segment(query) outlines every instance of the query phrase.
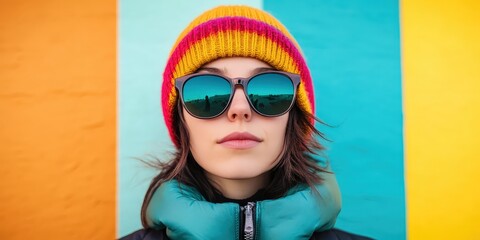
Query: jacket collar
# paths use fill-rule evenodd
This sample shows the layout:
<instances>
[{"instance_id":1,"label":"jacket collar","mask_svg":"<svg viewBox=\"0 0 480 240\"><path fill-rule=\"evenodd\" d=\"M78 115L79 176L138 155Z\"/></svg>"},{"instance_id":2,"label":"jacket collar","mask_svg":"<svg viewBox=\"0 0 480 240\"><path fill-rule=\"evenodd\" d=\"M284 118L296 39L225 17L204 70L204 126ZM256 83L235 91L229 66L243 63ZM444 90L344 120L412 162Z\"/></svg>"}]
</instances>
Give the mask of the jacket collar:
<instances>
[{"instance_id":1,"label":"jacket collar","mask_svg":"<svg viewBox=\"0 0 480 240\"><path fill-rule=\"evenodd\" d=\"M235 203L212 203L207 201L195 188L182 184L175 180L171 180L163 183L154 193L147 209L147 221L150 227L158 229L167 228L167 234L170 239L239 239L240 217L240 206ZM256 239L309 239L314 231L321 231L332 228L340 209L340 195L334 174L326 174L324 183L316 186L321 196L316 196L309 187L299 186L291 189L284 197L272 200L257 201L255 221Z\"/></svg>"}]
</instances>

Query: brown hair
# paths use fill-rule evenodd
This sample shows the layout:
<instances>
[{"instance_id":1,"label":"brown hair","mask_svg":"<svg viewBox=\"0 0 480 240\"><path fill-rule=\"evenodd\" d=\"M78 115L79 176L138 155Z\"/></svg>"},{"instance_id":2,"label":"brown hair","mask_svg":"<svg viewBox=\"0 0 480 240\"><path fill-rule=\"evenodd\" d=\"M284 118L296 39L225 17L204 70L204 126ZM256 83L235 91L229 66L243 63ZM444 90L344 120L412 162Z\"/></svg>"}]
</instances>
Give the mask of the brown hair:
<instances>
[{"instance_id":1,"label":"brown hair","mask_svg":"<svg viewBox=\"0 0 480 240\"><path fill-rule=\"evenodd\" d=\"M266 198L271 199L281 197L291 188L300 184L307 184L314 192L318 194L314 186L316 184L321 183L323 179L319 176L318 172L329 172L319 166L317 161L314 156L322 156L324 148L314 136L318 136L325 140L324 135L313 126L313 120L325 124L317 118L295 104L290 111L285 138L283 155L276 166L272 170L272 178L269 184L265 188ZM149 203L155 191L163 182L174 179L184 184L195 187L205 198L207 201L216 202L216 196L221 194L207 179L202 169L198 164L190 153L189 134L186 128L182 113L182 106L177 98L176 108L173 109L173 122L178 123L174 128L175 137L179 140L179 146L170 161L165 163L159 160L147 164L156 168L161 172L153 178L145 195L141 210L141 215L142 225L146 228L148 228L146 212Z\"/></svg>"}]
</instances>

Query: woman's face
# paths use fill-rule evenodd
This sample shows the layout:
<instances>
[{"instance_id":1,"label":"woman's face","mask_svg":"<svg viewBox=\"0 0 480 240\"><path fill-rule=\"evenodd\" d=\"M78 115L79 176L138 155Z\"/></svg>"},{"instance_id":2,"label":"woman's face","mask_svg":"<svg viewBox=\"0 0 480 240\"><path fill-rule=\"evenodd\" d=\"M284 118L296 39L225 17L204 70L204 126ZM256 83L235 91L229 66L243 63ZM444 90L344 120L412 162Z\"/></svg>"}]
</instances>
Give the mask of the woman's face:
<instances>
[{"instance_id":1,"label":"woman's face","mask_svg":"<svg viewBox=\"0 0 480 240\"><path fill-rule=\"evenodd\" d=\"M213 119L199 119L191 116L184 108L183 112L190 138L190 149L194 158L211 179L224 179L235 180L255 178L272 169L277 163L282 152L289 113L276 117L264 117L252 110L241 86L236 86L231 104L226 111L220 116ZM249 77L267 69L273 69L269 65L257 59L241 57L219 59L203 66L198 72L215 73L231 78L244 77ZM251 140L241 140L246 135L250 135Z\"/></svg>"}]
</instances>

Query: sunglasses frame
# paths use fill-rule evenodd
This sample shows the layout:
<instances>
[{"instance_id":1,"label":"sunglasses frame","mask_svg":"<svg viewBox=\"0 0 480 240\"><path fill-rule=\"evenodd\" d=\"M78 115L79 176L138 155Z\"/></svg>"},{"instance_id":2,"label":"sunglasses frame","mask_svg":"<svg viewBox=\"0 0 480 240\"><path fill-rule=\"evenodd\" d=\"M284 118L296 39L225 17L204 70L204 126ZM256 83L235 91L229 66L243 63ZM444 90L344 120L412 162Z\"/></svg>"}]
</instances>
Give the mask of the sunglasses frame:
<instances>
[{"instance_id":1,"label":"sunglasses frame","mask_svg":"<svg viewBox=\"0 0 480 240\"><path fill-rule=\"evenodd\" d=\"M235 92L235 88L237 85L241 85L246 98L249 103L251 109L252 109L258 114L262 116L269 117L275 117L280 116L290 111L296 100L297 91L298 87L301 82L301 78L299 74L292 73L280 71L268 70L270 71L263 71L257 74L251 76L247 78L230 78L219 74L211 73L196 73L183 76L175 79L175 86L180 97L182 105L190 115L196 118L203 119L212 119L222 115L230 106ZM224 109L219 113L211 117L201 117L194 114L186 107L183 96L183 88L185 83L190 79L196 76L209 76L207 75L216 76L222 78L229 82L231 87L230 92L230 96L226 105ZM248 96L248 84L250 80L261 75L268 74L271 73L280 74L285 76L292 81L293 89L293 99L291 102L289 107L283 112L279 114L273 115L264 114L260 112L256 109Z\"/></svg>"}]
</instances>

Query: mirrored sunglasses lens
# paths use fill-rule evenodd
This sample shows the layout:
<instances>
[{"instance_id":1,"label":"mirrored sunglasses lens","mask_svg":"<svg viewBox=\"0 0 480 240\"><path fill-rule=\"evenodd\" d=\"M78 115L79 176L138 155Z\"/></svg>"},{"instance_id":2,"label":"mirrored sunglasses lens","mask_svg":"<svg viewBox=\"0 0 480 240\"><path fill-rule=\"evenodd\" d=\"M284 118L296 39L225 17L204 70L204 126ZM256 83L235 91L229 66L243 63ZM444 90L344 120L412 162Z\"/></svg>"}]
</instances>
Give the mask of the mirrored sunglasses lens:
<instances>
[{"instance_id":1,"label":"mirrored sunglasses lens","mask_svg":"<svg viewBox=\"0 0 480 240\"><path fill-rule=\"evenodd\" d=\"M278 73L266 73L257 76L250 80L248 84L248 96L254 108L259 112L265 115L270 115L270 116L282 114L286 112L292 103L294 95L294 87L292 82L288 76Z\"/></svg>"},{"instance_id":2,"label":"mirrored sunglasses lens","mask_svg":"<svg viewBox=\"0 0 480 240\"><path fill-rule=\"evenodd\" d=\"M189 79L184 83L183 90L183 99L185 106L189 112L195 116L202 118L206 118L213 117L221 113L227 107L231 89L229 81L218 76L210 75L202 75L198 76L195 76Z\"/></svg>"}]
</instances>

